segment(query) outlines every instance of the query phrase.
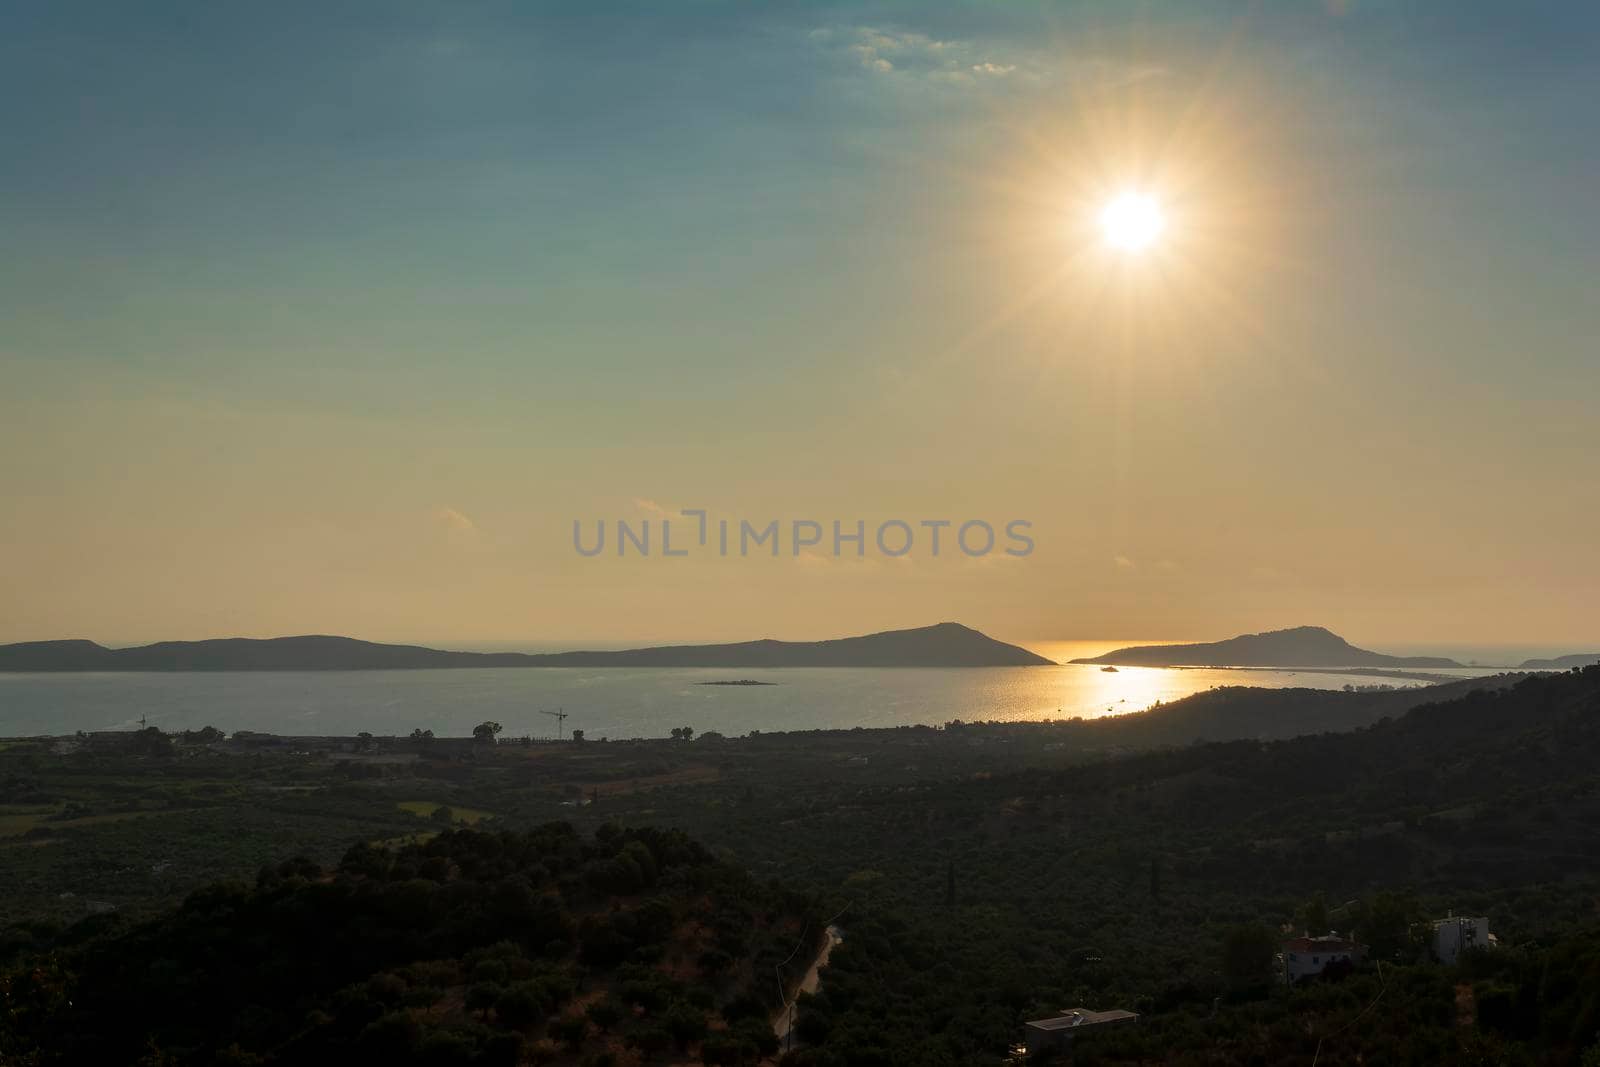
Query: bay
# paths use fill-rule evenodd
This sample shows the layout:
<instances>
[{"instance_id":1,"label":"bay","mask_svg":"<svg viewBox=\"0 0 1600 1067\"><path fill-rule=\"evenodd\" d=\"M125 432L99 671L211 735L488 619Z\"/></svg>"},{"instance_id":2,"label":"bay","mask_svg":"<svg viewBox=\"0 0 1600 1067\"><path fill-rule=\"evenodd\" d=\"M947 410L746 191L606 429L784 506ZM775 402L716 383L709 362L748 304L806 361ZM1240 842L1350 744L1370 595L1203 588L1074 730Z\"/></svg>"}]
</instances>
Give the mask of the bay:
<instances>
[{"instance_id":1,"label":"bay","mask_svg":"<svg viewBox=\"0 0 1600 1067\"><path fill-rule=\"evenodd\" d=\"M37 736L138 728L141 720L169 731L204 727L298 735L403 735L421 727L441 736L464 736L485 719L502 723L505 737L557 737L558 720L542 712L562 710L561 736L581 728L589 739L663 737L675 726L727 734L943 723L952 720L1026 720L1126 713L1223 685L1336 689L1352 684L1418 685L1422 682L1307 671L1127 668L1111 673L1089 664L1046 667L959 669L792 668L752 671L694 668L565 668L366 671L167 673L0 673L0 736ZM777 684L761 686L701 685L744 677ZM1466 677L1489 670L1443 672Z\"/></svg>"}]
</instances>

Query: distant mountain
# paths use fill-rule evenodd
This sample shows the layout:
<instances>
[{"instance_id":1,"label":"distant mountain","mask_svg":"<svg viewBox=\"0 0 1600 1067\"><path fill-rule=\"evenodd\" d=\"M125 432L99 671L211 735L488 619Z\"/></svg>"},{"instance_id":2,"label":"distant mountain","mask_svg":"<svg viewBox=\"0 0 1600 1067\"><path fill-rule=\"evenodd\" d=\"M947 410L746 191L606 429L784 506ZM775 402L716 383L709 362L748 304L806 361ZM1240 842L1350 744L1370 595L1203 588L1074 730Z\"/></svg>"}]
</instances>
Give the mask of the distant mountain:
<instances>
[{"instance_id":1,"label":"distant mountain","mask_svg":"<svg viewBox=\"0 0 1600 1067\"><path fill-rule=\"evenodd\" d=\"M1288 629L1245 635L1210 643L1127 647L1095 657L1075 659L1073 663L1106 664L1159 667L1178 666L1240 666L1297 668L1382 666L1389 667L1460 667L1456 661L1441 657L1396 657L1358 648L1323 627L1303 626Z\"/></svg>"},{"instance_id":2,"label":"distant mountain","mask_svg":"<svg viewBox=\"0 0 1600 1067\"><path fill-rule=\"evenodd\" d=\"M1565 669L1600 664L1600 653L1578 653L1549 658L1528 659L1521 664L1521 669Z\"/></svg>"},{"instance_id":3,"label":"distant mountain","mask_svg":"<svg viewBox=\"0 0 1600 1067\"><path fill-rule=\"evenodd\" d=\"M1052 661L954 622L817 642L788 642L769 639L732 644L658 647L618 651L580 651L550 654L482 653L437 650L418 646L379 644L342 637L317 635L266 639L225 639L160 643L127 649L110 649L87 640L31 642L0 646L0 671L231 671L416 669L514 667L698 667L741 668L815 667L978 667L1052 665Z\"/></svg>"},{"instance_id":4,"label":"distant mountain","mask_svg":"<svg viewBox=\"0 0 1600 1067\"><path fill-rule=\"evenodd\" d=\"M696 646L671 646L612 652L571 652L530 658L541 662L533 665L571 666L830 667L974 667L1054 665L1052 661L1020 647L1000 642L961 624L947 622L931 626L815 642L790 642L768 639L732 644Z\"/></svg>"}]
</instances>

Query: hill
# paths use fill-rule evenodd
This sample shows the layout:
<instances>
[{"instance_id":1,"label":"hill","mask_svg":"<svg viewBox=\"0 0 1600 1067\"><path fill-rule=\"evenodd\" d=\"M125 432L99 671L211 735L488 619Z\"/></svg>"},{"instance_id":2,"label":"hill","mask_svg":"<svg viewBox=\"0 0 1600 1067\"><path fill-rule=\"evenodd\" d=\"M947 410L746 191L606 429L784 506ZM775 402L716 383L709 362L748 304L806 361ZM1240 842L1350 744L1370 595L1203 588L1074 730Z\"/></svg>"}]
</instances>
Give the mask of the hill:
<instances>
[{"instance_id":1,"label":"hill","mask_svg":"<svg viewBox=\"0 0 1600 1067\"><path fill-rule=\"evenodd\" d=\"M136 1046L150 1063L512 1062L609 1063L749 1062L762 1047L742 982L776 954L798 914L830 916L845 931L815 994L800 997L794 1067L997 1064L1026 1020L1078 1004L1140 1011L1140 1026L1083 1040L1074 1062L1148 1064L1428 1062L1575 1063L1600 1034L1600 958L1592 925L1600 868L1593 829L1600 824L1600 667L1385 693L1221 690L1123 719L981 723L617 744L481 745L417 741L411 763L390 752L307 761L300 751L240 759L201 743L164 757L22 742L0 753L0 796L18 812L71 804L7 859L19 896L125 895L160 861L147 880L175 901L192 887L181 870L234 870L255 825L277 842L320 823L347 840L389 836L398 795L486 810L534 834L444 834L430 845L329 855L270 868L256 885L205 889L152 925L101 913L12 943L39 949L0 980L0 1061L130 1063ZM1359 932L1374 962L1340 982L1267 994L1277 932L1312 924ZM1417 924L1450 910L1489 917L1503 948L1448 967L1428 962ZM757 923L719 986L704 931L744 928ZM1357 713L1380 718L1357 731L1261 741L1254 729L1325 729ZM711 1041L693 1048L697 1024L751 1042L743 1054ZM105 822L92 788L146 819ZM1228 948L1241 930L1266 947L1241 966ZM1252 739L1182 746L1184 737L1243 729ZM688 1033L690 1046L668 1059L659 1025ZM577 923L566 940L547 936L553 909ZM170 810L225 798L237 815ZM664 929L658 899L677 921L663 941L637 931ZM630 892L647 869L639 843L657 863L654 883ZM706 856L760 872L759 887ZM631 952L635 966L599 963L611 950ZM60 864L63 882L40 882L40 864ZM676 825L712 851L652 829Z\"/></svg>"},{"instance_id":2,"label":"hill","mask_svg":"<svg viewBox=\"0 0 1600 1067\"><path fill-rule=\"evenodd\" d=\"M1380 666L1387 667L1461 667L1460 663L1444 657L1396 657L1356 647L1323 627L1302 626L1293 628L1239 636L1218 642L1128 647L1109 652L1097 657L1075 659L1074 663L1103 664L1159 667L1182 666L1242 666L1295 668Z\"/></svg>"},{"instance_id":3,"label":"hill","mask_svg":"<svg viewBox=\"0 0 1600 1067\"><path fill-rule=\"evenodd\" d=\"M1295 688L1221 687L1132 713L1084 721L1085 732L1099 747L1110 743L1129 750L1191 744L1200 741L1287 739L1300 736L1353 730L1405 714L1415 708L1453 700L1480 691L1496 691L1521 682L1529 675L1515 672L1487 677L1464 679L1443 684L1392 689L1340 691Z\"/></svg>"},{"instance_id":4,"label":"hill","mask_svg":"<svg viewBox=\"0 0 1600 1067\"><path fill-rule=\"evenodd\" d=\"M1593 904L1600 857L1593 844L1600 804L1593 768L1600 755L1600 667L1584 672L1538 677L1422 707L1359 731L1270 742L1236 741L1035 771L836 796L831 811L814 798L786 831L785 849L807 838L806 820L817 822L807 860L821 877L840 875L869 855L882 878L881 923L857 922L832 956L820 995L801 999L800 1032L822 1044L798 1061L810 1067L863 1063L990 1063L1020 1022L1077 1003L1142 1011L1139 1026L1085 1040L1074 1063L1174 1064L1423 1062L1572 1063L1600 1037L1600 954L1594 950ZM1284 924L1311 924L1359 932L1374 961L1348 982L1286 992L1272 983L1272 953ZM1431 964L1416 934L1451 907L1489 915L1505 949L1450 968ZM1234 974L1227 947L1239 931L1252 932L1267 946L1257 963ZM1463 989L1477 1001L1463 1014Z\"/></svg>"},{"instance_id":5,"label":"hill","mask_svg":"<svg viewBox=\"0 0 1600 1067\"><path fill-rule=\"evenodd\" d=\"M1521 664L1521 669L1551 669L1562 670L1600 664L1600 653L1578 653L1549 658L1528 659Z\"/></svg>"},{"instance_id":6,"label":"hill","mask_svg":"<svg viewBox=\"0 0 1600 1067\"><path fill-rule=\"evenodd\" d=\"M768 639L731 644L668 646L615 651L578 651L548 654L484 653L439 650L418 646L381 644L344 637L316 635L265 639L221 639L161 643L114 650L87 640L30 642L0 646L0 671L187 671L366 670L528 667L708 667L733 668L830 667L978 667L1052 665L1052 661L954 622L816 642L790 642Z\"/></svg>"},{"instance_id":7,"label":"hill","mask_svg":"<svg viewBox=\"0 0 1600 1067\"><path fill-rule=\"evenodd\" d=\"M797 980L822 933L801 898L728 865L676 830L604 828L590 839L559 822L520 833L451 832L395 850L357 845L331 870L299 858L262 871L254 886L218 882L158 919L119 930L114 922L104 932L0 982L6 1010L0 1029L0 1060L7 1063L316 1064L480 1064L634 1062L675 1052L711 1063L744 1063L778 1051L769 1018L780 1005L778 983Z\"/></svg>"}]
</instances>

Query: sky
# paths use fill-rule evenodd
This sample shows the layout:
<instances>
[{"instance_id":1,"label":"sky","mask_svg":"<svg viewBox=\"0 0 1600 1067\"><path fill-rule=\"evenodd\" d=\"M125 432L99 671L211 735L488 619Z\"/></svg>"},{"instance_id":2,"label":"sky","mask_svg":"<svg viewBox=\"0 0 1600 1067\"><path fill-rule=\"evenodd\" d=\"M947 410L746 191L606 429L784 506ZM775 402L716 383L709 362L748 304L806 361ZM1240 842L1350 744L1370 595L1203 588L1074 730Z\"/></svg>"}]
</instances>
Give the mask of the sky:
<instances>
[{"instance_id":1,"label":"sky","mask_svg":"<svg viewBox=\"0 0 1600 1067\"><path fill-rule=\"evenodd\" d=\"M1527 642L1589 650L1600 643L1600 507L1599 210L1600 8L1588 4L1432 2L958 4L18 3L0 20L0 641L85 637L108 643L317 632L463 646L831 636L956 619L1006 639L1205 639L1296 624L1323 624L1358 642ZM780 553L660 555L660 521L688 535L683 508L781 530ZM1160 202L1168 229L1148 255L1128 256L1100 241L1093 222L1108 199L1131 189ZM1029 554L929 552L921 522L1027 522ZM652 556L578 553L572 528L656 525ZM866 524L866 551L788 544L793 520ZM873 531L898 519L920 538L905 556L878 551Z\"/></svg>"}]
</instances>

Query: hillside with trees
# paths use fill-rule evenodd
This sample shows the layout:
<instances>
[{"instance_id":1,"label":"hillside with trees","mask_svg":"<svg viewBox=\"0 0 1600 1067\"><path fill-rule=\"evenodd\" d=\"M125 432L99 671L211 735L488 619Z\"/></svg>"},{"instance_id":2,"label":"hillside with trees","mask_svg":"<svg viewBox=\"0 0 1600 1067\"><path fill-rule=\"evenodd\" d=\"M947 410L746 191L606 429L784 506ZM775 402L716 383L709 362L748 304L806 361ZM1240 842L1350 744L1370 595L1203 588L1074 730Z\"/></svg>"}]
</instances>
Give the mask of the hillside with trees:
<instances>
[{"instance_id":1,"label":"hillside with trees","mask_svg":"<svg viewBox=\"0 0 1600 1067\"><path fill-rule=\"evenodd\" d=\"M1419 1062L1577 1063L1600 1029L1594 942L1600 868L1600 668L1378 694L1224 689L1122 719L723 736L682 726L657 741L516 743L448 738L355 739L320 757L288 742L132 737L114 752L94 743L62 755L35 741L0 752L0 786L14 807L56 805L6 848L13 883L5 1062L323 1062L363 1060L365 1040L398 1062L721 1063L767 1055L778 983L759 976L821 936L819 915L843 929L816 993L800 997L792 1064L996 1065L1030 1020L1078 1005L1139 1011L1138 1026L1080 1040L1080 1062L1289 1063ZM105 881L91 884L127 910L68 923L64 891L99 873L177 853L192 878L208 856L223 868L302 839L312 860L273 865L253 886L202 887L174 909ZM1286 991L1273 980L1273 950L1285 935L1333 929L1370 946L1368 961L1344 979ZM1502 947L1447 968L1430 961L1418 931L1448 911L1488 916ZM662 1045L658 1030L678 1008L704 1023L706 1039ZM526 982L534 1015L499 996ZM1368 724L1348 732L1271 737L1354 721ZM429 842L344 848L400 835ZM717 944L720 921L746 938ZM1232 729L1234 740L1185 744ZM451 830L470 820L494 833Z\"/></svg>"},{"instance_id":2,"label":"hillside with trees","mask_svg":"<svg viewBox=\"0 0 1600 1067\"><path fill-rule=\"evenodd\" d=\"M356 846L331 870L301 858L261 872L254 886L222 882L195 893L170 915L126 929L113 929L19 967L0 985L0 1061L9 1064L504 1064L559 1062L604 1063L689 1055L709 1063L748 1063L776 1049L769 1018L781 1004L778 982L804 966L820 934L803 898L755 882L677 831L606 829L587 839L562 823L522 833L445 832L423 844L391 849Z\"/></svg>"}]
</instances>

